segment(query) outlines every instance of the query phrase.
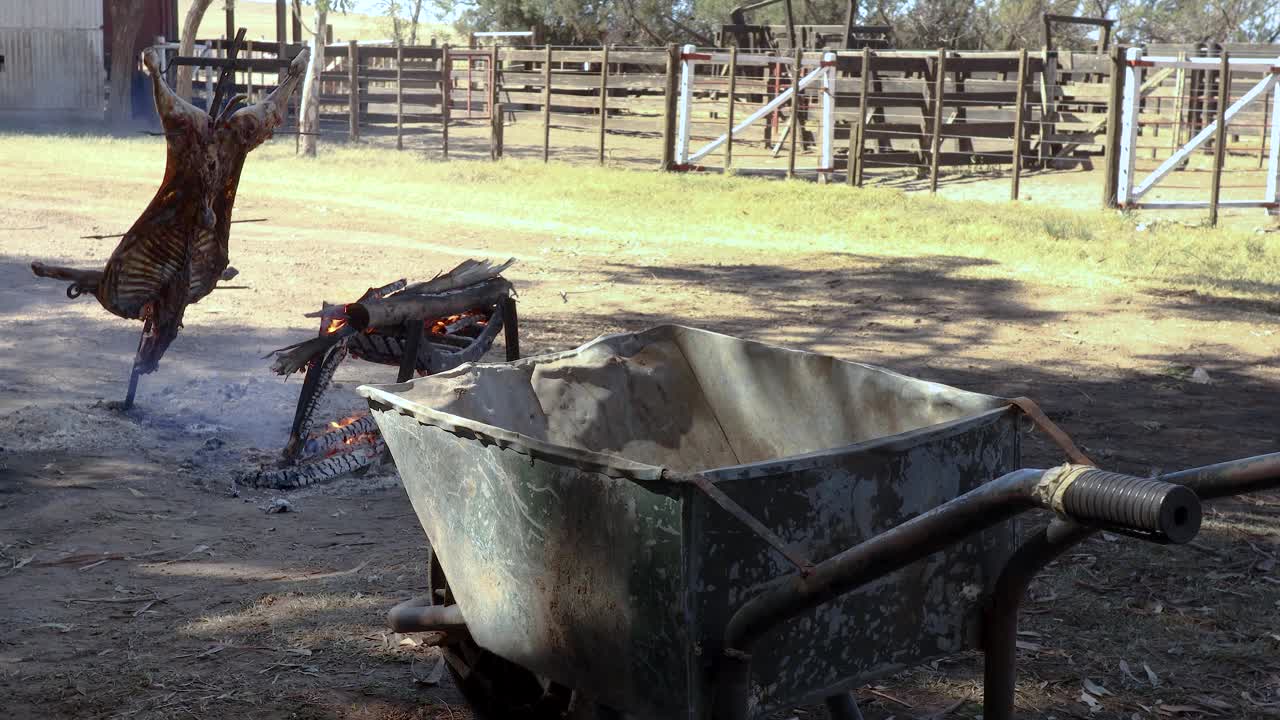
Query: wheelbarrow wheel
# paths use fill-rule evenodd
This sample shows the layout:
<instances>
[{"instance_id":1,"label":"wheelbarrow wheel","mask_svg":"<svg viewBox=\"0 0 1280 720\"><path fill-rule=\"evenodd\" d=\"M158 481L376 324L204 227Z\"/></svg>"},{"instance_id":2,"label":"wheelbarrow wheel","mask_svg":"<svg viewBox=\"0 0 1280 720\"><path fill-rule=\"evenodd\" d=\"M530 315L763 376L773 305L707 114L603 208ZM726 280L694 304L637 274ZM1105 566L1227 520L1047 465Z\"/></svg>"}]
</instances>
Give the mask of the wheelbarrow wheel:
<instances>
[{"instance_id":1,"label":"wheelbarrow wheel","mask_svg":"<svg viewBox=\"0 0 1280 720\"><path fill-rule=\"evenodd\" d=\"M592 720L615 716L583 698L571 689L542 677L518 664L509 661L480 647L468 634L448 637L442 648L448 669L462 695L466 698L476 716L488 720ZM448 581L433 552L429 552L429 584L431 601L439 606L454 604Z\"/></svg>"}]
</instances>

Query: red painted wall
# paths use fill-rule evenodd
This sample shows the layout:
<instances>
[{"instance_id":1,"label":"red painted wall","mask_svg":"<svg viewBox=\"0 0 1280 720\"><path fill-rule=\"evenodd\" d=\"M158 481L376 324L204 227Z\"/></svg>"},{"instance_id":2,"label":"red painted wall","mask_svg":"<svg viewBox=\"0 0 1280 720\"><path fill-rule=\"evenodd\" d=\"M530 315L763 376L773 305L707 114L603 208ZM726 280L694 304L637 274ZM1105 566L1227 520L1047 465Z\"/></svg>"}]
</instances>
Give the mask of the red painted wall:
<instances>
[{"instance_id":1,"label":"red painted wall","mask_svg":"<svg viewBox=\"0 0 1280 720\"><path fill-rule=\"evenodd\" d=\"M136 46L139 50L148 45L153 44L157 36L164 36L168 42L177 42L179 33L179 24L177 0L145 0L146 8L142 29L137 37ZM111 41L111 16L108 7L113 0L103 0L104 36L104 52L108 69L112 52Z\"/></svg>"},{"instance_id":2,"label":"red painted wall","mask_svg":"<svg viewBox=\"0 0 1280 720\"><path fill-rule=\"evenodd\" d=\"M144 0L146 7L142 26L136 38L135 45L131 52L138 53L143 48L155 43L157 36L164 36L167 42L178 41L179 29L177 0ZM148 94L145 75L137 61L132 83L133 105L133 116L153 123L159 121ZM109 6L113 0L103 0L103 43L105 68L109 76L113 50L111 40L111 20Z\"/></svg>"}]
</instances>

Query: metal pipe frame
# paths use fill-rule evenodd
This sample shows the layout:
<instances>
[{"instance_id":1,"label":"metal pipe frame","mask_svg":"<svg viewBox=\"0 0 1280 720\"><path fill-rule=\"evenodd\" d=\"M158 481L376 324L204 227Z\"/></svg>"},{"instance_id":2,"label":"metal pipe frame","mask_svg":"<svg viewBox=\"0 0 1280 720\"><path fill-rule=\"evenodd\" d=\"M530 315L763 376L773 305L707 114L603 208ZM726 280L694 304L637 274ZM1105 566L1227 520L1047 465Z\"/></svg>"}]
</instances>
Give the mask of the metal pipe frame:
<instances>
[{"instance_id":1,"label":"metal pipe frame","mask_svg":"<svg viewBox=\"0 0 1280 720\"><path fill-rule=\"evenodd\" d=\"M727 624L721 660L716 670L714 716L718 720L747 720L750 716L749 695L753 646L770 630L781 623L939 551L975 533L994 526L1030 509L1050 509L1083 523L1129 527L1163 533L1170 542L1189 542L1200 528L1199 499L1184 487L1108 473L1089 466L1067 465L1049 470L1023 469L1002 476L909 521L846 550L816 565L810 572L781 576L741 606Z\"/></svg>"},{"instance_id":2,"label":"metal pipe frame","mask_svg":"<svg viewBox=\"0 0 1280 720\"><path fill-rule=\"evenodd\" d=\"M387 620L389 627L397 633L428 632L444 632L450 634L460 634L468 632L466 624L459 605L434 605L429 595L409 599L398 604L388 611Z\"/></svg>"},{"instance_id":3,"label":"metal pipe frame","mask_svg":"<svg viewBox=\"0 0 1280 720\"><path fill-rule=\"evenodd\" d=\"M983 717L987 720L1013 720L1016 684L1016 635L1020 605L1031 582L1039 572L1065 552L1094 534L1095 529L1056 518L1050 525L1023 543L1011 557L996 584L986 612L982 633L984 656L984 704ZM1273 453L1162 475L1160 481L1188 486L1203 500L1217 499L1280 487L1280 453Z\"/></svg>"}]
</instances>

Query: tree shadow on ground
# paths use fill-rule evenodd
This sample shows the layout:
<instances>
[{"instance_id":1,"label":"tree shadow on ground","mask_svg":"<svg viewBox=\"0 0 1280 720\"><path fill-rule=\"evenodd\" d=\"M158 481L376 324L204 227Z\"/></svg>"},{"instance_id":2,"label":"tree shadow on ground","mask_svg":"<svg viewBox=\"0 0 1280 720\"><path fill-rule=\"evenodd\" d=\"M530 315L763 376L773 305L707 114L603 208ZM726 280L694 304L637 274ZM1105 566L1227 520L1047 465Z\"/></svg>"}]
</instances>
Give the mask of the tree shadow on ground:
<instances>
[{"instance_id":1,"label":"tree shadow on ground","mask_svg":"<svg viewBox=\"0 0 1280 720\"><path fill-rule=\"evenodd\" d=\"M1248 366L1203 350L1195 362L1212 364L1214 385L1192 383L1186 354L1144 355L1137 358L1171 369L1155 373L1119 368L1100 374L1092 364L1077 364L1009 343L1008 337L1051 335L1045 328L1075 321L1070 313L1029 307L1021 284L1008 278L975 277L990 261L947 257L916 259L882 258L848 255L853 267L803 269L748 264L661 266L609 265L601 273L606 284L647 293L645 301L603 311L589 306L589 295L569 296L562 313L554 317L522 316L529 349L552 338L559 350L604 332L636 331L664 323L688 324L725 334L882 365L898 371L976 391L1004 396L1031 395L1081 443L1091 448L1117 470L1146 474L1153 467L1168 469L1214 462L1278 449L1266 429L1280 423L1280 404L1255 402L1258 397L1276 396L1280 386L1251 372ZM1059 460L1062 453L1039 437L1028 446L1033 461ZM666 294L691 296L683 306L663 303ZM1127 310L1119 306L1109 312L1120 316Z\"/></svg>"},{"instance_id":2,"label":"tree shadow on ground","mask_svg":"<svg viewBox=\"0 0 1280 720\"><path fill-rule=\"evenodd\" d=\"M1214 277L1213 284L1228 291L1259 297L1241 297L1218 292L1209 292L1192 289L1159 288L1146 291L1147 295L1159 299L1159 306L1197 317L1228 320L1240 318L1243 312L1271 316L1280 316L1280 283L1234 280L1225 281ZM1190 277L1179 280L1192 285L1201 283L1204 278Z\"/></svg>"}]
</instances>

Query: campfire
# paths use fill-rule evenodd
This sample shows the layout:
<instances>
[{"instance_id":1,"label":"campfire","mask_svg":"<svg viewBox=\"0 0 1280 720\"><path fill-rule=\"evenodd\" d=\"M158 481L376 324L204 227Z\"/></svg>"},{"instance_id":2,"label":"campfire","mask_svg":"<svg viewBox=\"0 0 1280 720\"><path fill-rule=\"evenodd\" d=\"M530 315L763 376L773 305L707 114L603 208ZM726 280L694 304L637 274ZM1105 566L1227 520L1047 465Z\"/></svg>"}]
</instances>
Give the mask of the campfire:
<instances>
[{"instance_id":1,"label":"campfire","mask_svg":"<svg viewBox=\"0 0 1280 720\"><path fill-rule=\"evenodd\" d=\"M36 276L70 281L66 295L73 299L85 294L93 295L106 310L121 317L142 320L143 327L123 408L132 407L139 377L157 370L160 360L182 326L185 309L213 291L217 282L235 274L229 267L229 232L238 183L247 154L271 137L274 130L285 122L288 102L307 66L309 51L304 49L294 58L281 85L256 105L241 106L242 96L231 96L234 66L224 68L209 114L179 97L164 82L158 54L150 48L143 53L143 63L151 78L155 104L163 125L168 153L164 177L158 192L115 249L102 270L85 270L31 263ZM232 61L244 33L243 29L229 53Z\"/></svg>"},{"instance_id":2,"label":"campfire","mask_svg":"<svg viewBox=\"0 0 1280 720\"><path fill-rule=\"evenodd\" d=\"M273 371L284 376L305 371L289 438L278 464L238 478L243 484L281 489L302 487L375 465L387 451L372 416L367 413L321 423L318 431L314 431L317 409L339 366L348 357L399 367L398 382L405 382L415 375L435 374L481 358L491 347L499 332L504 331L507 360L519 358L518 322L512 286L499 274L514 263L514 259L496 267L487 262L468 260L444 275L412 285L403 279L379 288L370 288L357 302L345 304L323 303L320 311L306 315L320 319L317 337L273 352Z\"/></svg>"}]
</instances>

